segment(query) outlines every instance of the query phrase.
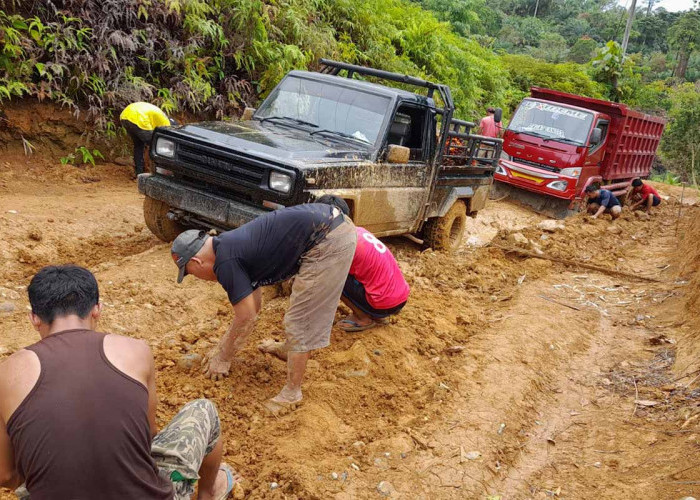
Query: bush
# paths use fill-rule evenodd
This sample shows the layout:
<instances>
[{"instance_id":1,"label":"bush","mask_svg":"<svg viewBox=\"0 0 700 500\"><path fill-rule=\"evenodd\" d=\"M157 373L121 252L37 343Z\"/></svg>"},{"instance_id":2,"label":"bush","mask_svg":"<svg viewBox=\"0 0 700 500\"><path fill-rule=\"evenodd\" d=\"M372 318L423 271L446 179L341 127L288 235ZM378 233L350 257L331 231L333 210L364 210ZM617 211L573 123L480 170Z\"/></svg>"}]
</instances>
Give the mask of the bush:
<instances>
[{"instance_id":1,"label":"bush","mask_svg":"<svg viewBox=\"0 0 700 500\"><path fill-rule=\"evenodd\" d=\"M599 98L603 97L604 87L592 79L586 72L584 67L572 63L556 64L547 63L528 56L518 55L502 55L501 60L506 67L517 91L512 94L511 106L516 106L521 99L528 94L531 86L539 86L585 96Z\"/></svg>"}]
</instances>

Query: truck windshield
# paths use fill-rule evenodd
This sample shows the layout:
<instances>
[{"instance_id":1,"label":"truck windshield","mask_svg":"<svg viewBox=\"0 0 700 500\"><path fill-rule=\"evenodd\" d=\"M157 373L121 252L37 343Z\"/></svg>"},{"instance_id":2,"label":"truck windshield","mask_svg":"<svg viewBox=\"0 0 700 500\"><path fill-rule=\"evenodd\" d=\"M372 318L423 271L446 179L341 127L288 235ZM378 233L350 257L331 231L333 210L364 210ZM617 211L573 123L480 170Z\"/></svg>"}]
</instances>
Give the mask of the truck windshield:
<instances>
[{"instance_id":1,"label":"truck windshield","mask_svg":"<svg viewBox=\"0 0 700 500\"><path fill-rule=\"evenodd\" d=\"M312 130L322 130L341 138L372 144L376 142L381 127L390 105L389 98L322 82L292 76L283 80L256 113L256 118L263 119L276 117L289 119L288 123L306 124ZM275 122L283 123L284 119Z\"/></svg>"},{"instance_id":2,"label":"truck windshield","mask_svg":"<svg viewBox=\"0 0 700 500\"><path fill-rule=\"evenodd\" d=\"M508 126L508 130L519 133L523 133L539 137L582 146L586 143L593 119L593 114L575 109L537 100L526 99L519 107Z\"/></svg>"}]
</instances>

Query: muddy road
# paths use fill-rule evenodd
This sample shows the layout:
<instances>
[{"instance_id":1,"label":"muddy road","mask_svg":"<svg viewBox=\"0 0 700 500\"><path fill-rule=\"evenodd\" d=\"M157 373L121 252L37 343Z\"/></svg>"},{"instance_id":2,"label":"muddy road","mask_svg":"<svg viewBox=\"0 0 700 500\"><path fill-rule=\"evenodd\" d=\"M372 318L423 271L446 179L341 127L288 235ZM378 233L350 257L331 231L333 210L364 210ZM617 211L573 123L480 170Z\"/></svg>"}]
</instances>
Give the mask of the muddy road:
<instances>
[{"instance_id":1,"label":"muddy road","mask_svg":"<svg viewBox=\"0 0 700 500\"><path fill-rule=\"evenodd\" d=\"M45 264L75 262L96 272L104 305L102 329L148 340L156 353L161 425L189 399L205 396L215 401L222 416L227 461L245 476L248 498L503 498L679 498L700 493L696 460L700 430L694 417L700 396L673 368L678 340L688 333L682 303L690 285L679 277L674 254L696 208L686 207L678 234L673 199L649 220L628 214L612 226L608 220L591 223L580 217L567 220L564 228L550 233L536 227L543 218L508 202L492 203L469 224L463 248L454 257L425 251L403 238L387 239L413 290L405 310L387 325L355 335L333 330L332 346L313 355L305 385L305 402L296 412L280 418L268 417L260 405L283 384L285 365L256 351L258 341L280 333L287 299L269 290L250 345L238 355L230 378L212 384L197 372L197 360L222 335L233 315L224 292L216 285L190 280L178 287L167 247L150 235L142 220L141 199L124 166L106 165L81 169L12 155L0 164L0 358L39 339L27 321L26 285L33 272ZM564 266L542 259L517 257L489 244L508 246L524 237L527 250L591 263L655 280L646 281Z\"/></svg>"}]
</instances>

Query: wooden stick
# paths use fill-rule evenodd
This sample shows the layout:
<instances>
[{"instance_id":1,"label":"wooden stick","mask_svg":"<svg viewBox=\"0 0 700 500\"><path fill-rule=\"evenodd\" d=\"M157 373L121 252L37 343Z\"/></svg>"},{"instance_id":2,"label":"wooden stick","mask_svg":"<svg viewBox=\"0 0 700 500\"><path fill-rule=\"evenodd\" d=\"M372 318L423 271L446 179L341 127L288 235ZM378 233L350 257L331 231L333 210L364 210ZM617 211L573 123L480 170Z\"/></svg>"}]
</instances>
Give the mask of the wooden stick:
<instances>
[{"instance_id":1,"label":"wooden stick","mask_svg":"<svg viewBox=\"0 0 700 500\"><path fill-rule=\"evenodd\" d=\"M541 255L520 249L504 247L496 244L491 244L490 246L500 249L507 253L515 253L522 256L552 261L566 265L579 267L592 270L611 275L644 281L662 283L663 281L653 278L607 268L605 267L595 265L546 255Z\"/></svg>"},{"instance_id":2,"label":"wooden stick","mask_svg":"<svg viewBox=\"0 0 700 500\"><path fill-rule=\"evenodd\" d=\"M552 298L548 297L544 295L539 295L537 296L543 299L563 306L579 311L581 310L580 308L570 305Z\"/></svg>"}]
</instances>

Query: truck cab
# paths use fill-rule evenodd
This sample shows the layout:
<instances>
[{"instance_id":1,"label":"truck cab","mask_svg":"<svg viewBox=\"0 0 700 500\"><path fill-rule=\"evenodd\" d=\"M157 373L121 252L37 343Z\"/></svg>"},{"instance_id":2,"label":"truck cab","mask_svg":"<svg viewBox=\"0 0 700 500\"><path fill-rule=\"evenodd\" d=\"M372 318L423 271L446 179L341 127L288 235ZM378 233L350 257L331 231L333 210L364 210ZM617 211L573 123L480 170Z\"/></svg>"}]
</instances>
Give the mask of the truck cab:
<instances>
[{"instance_id":1,"label":"truck cab","mask_svg":"<svg viewBox=\"0 0 700 500\"><path fill-rule=\"evenodd\" d=\"M519 105L504 134L503 152L495 176L497 180L528 190L567 200L573 200L580 192L579 182L599 173L605 152L605 147L610 119L608 115L587 109L534 98L527 98Z\"/></svg>"},{"instance_id":2,"label":"truck cab","mask_svg":"<svg viewBox=\"0 0 700 500\"><path fill-rule=\"evenodd\" d=\"M196 123L173 128L156 128L150 150L155 172L139 176L139 191L145 195L144 214L149 229L166 242L188 226L222 231L235 228L268 211L287 206L310 202L324 194L338 195L348 203L354 222L377 235L421 234L430 247L455 247L461 242L466 214L475 215L486 202L500 152L501 140L469 134L472 123L452 119L454 108L449 88L409 76L325 60L323 72L293 71L285 76L257 110L249 110L242 121ZM426 95L355 78L355 74L426 88ZM347 71L347 77L339 76L340 71Z\"/></svg>"}]
</instances>

